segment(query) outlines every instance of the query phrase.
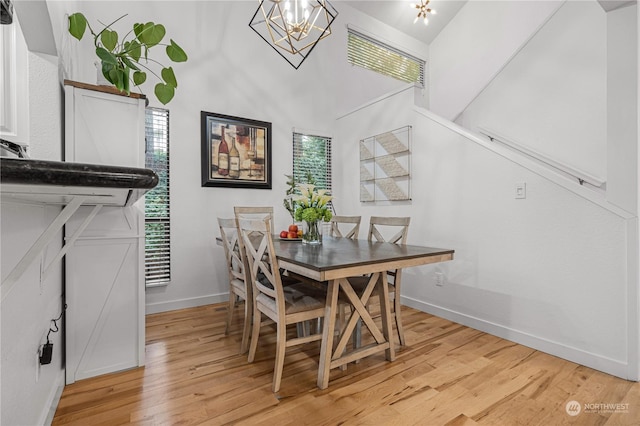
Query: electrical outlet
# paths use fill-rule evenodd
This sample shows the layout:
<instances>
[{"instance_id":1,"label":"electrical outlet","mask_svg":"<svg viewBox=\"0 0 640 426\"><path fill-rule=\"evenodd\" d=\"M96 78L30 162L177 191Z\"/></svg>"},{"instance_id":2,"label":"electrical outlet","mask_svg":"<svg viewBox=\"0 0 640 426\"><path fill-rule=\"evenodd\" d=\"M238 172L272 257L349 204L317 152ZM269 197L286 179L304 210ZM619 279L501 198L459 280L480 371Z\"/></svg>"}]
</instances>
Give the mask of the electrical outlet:
<instances>
[{"instance_id":1,"label":"electrical outlet","mask_svg":"<svg viewBox=\"0 0 640 426\"><path fill-rule=\"evenodd\" d=\"M440 287L444 286L445 280L444 274L441 272L435 272L435 285Z\"/></svg>"}]
</instances>

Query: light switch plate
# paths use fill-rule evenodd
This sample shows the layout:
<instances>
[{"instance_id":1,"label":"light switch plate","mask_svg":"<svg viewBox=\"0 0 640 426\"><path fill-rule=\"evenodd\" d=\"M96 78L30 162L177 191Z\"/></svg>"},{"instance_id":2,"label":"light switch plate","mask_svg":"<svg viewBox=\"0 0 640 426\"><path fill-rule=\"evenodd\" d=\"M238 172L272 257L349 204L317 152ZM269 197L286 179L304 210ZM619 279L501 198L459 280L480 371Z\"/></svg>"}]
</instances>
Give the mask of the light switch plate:
<instances>
[{"instance_id":1,"label":"light switch plate","mask_svg":"<svg viewBox=\"0 0 640 426\"><path fill-rule=\"evenodd\" d=\"M526 197L526 183L524 182L517 182L515 185L515 198L518 199L525 199Z\"/></svg>"}]
</instances>

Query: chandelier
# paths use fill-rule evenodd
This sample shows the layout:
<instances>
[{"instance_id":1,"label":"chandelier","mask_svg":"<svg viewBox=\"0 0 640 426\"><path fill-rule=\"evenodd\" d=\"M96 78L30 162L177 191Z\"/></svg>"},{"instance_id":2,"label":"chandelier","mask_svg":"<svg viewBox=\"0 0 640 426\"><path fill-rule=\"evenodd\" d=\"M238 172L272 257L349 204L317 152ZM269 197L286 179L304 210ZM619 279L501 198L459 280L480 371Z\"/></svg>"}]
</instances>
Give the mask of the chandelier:
<instances>
[{"instance_id":1,"label":"chandelier","mask_svg":"<svg viewBox=\"0 0 640 426\"><path fill-rule=\"evenodd\" d=\"M260 0L259 6L249 24L251 28L296 69L300 66L319 41L331 34L330 26L338 14L335 8L326 0Z\"/></svg>"},{"instance_id":2,"label":"chandelier","mask_svg":"<svg viewBox=\"0 0 640 426\"><path fill-rule=\"evenodd\" d=\"M418 20L422 18L425 25L428 25L428 20L427 13L436 14L436 11L432 9L427 7L431 0L420 0L420 4L411 4L410 6L413 8L418 9L418 14L413 23L415 24Z\"/></svg>"}]
</instances>

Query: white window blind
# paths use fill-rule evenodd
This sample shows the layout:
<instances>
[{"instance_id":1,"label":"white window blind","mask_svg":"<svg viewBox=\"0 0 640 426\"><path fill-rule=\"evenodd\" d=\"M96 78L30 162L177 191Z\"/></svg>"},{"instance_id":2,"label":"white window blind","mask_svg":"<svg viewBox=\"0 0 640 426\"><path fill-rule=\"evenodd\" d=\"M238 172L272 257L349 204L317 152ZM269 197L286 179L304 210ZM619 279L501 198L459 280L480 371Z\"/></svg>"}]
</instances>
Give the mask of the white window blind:
<instances>
[{"instance_id":1,"label":"white window blind","mask_svg":"<svg viewBox=\"0 0 640 426\"><path fill-rule=\"evenodd\" d=\"M314 177L316 188L331 190L331 138L322 136L310 135L294 132L293 135L293 176L296 181L306 182L309 173Z\"/></svg>"},{"instance_id":2,"label":"white window blind","mask_svg":"<svg viewBox=\"0 0 640 426\"><path fill-rule=\"evenodd\" d=\"M410 83L418 83L424 86L425 65L425 61L357 31L348 27L348 61L352 64Z\"/></svg>"},{"instance_id":3,"label":"white window blind","mask_svg":"<svg viewBox=\"0 0 640 426\"><path fill-rule=\"evenodd\" d=\"M170 282L171 276L170 247L170 196L169 143L169 110L156 108L146 108L145 130L146 150L145 162L146 167L155 171L159 177L159 184L145 195L145 280L147 286L165 285Z\"/></svg>"}]
</instances>

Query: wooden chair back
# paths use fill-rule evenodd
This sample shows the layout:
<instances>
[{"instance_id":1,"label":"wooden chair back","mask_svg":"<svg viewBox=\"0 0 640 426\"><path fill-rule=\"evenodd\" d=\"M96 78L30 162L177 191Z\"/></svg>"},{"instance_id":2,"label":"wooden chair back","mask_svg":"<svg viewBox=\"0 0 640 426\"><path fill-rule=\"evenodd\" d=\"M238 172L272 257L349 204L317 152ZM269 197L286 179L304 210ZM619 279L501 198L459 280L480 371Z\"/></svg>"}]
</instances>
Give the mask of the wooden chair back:
<instances>
[{"instance_id":1,"label":"wooden chair back","mask_svg":"<svg viewBox=\"0 0 640 426\"><path fill-rule=\"evenodd\" d=\"M253 288L254 294L256 299L263 295L271 299L276 307L276 311L284 317L284 298L282 282L271 234L270 220L266 218L262 220L256 219L247 219L240 217L238 220L238 228L240 232L248 266L248 276ZM276 322L278 318L270 318Z\"/></svg>"},{"instance_id":2,"label":"wooden chair back","mask_svg":"<svg viewBox=\"0 0 640 426\"><path fill-rule=\"evenodd\" d=\"M396 244L406 244L410 217L386 217L372 216L370 219L370 223L368 237L368 241L388 242ZM393 232L392 236L388 236L389 232Z\"/></svg>"},{"instance_id":3,"label":"wooden chair back","mask_svg":"<svg viewBox=\"0 0 640 426\"><path fill-rule=\"evenodd\" d=\"M271 226L273 227L274 215L274 211L273 207L269 206L234 206L234 212L236 220L241 217L245 218L254 219L262 219L268 217L270 221Z\"/></svg>"},{"instance_id":4,"label":"wooden chair back","mask_svg":"<svg viewBox=\"0 0 640 426\"><path fill-rule=\"evenodd\" d=\"M337 237L353 239L358 239L359 229L361 221L361 216L343 216L333 215L330 221L331 226L330 228L329 235L333 237ZM346 230L341 232L340 228L341 223L346 225Z\"/></svg>"},{"instance_id":5,"label":"wooden chair back","mask_svg":"<svg viewBox=\"0 0 640 426\"><path fill-rule=\"evenodd\" d=\"M235 280L245 282L245 276L243 255L240 249L240 244L236 221L235 219L225 218L218 218L219 229L226 260L226 264L231 282Z\"/></svg>"}]
</instances>

